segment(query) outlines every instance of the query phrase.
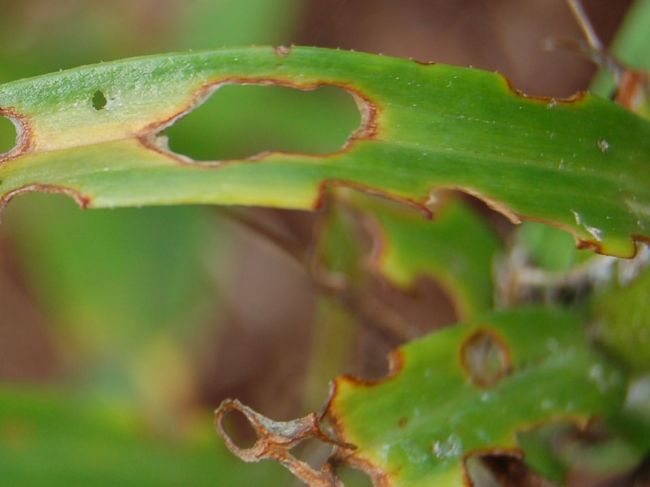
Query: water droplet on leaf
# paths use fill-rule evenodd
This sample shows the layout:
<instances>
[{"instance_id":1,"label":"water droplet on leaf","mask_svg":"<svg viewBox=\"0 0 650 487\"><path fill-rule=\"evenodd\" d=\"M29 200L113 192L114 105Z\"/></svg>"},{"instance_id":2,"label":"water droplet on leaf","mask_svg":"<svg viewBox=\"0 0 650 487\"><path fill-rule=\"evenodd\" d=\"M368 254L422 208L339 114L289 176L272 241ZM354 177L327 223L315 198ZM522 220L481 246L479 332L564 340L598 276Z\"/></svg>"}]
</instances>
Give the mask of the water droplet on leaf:
<instances>
[{"instance_id":1,"label":"water droplet on leaf","mask_svg":"<svg viewBox=\"0 0 650 487\"><path fill-rule=\"evenodd\" d=\"M462 440L456 435L452 434L447 439L440 441L434 441L433 446L433 452L436 457L440 459L447 459L460 457L463 453L463 447Z\"/></svg>"}]
</instances>

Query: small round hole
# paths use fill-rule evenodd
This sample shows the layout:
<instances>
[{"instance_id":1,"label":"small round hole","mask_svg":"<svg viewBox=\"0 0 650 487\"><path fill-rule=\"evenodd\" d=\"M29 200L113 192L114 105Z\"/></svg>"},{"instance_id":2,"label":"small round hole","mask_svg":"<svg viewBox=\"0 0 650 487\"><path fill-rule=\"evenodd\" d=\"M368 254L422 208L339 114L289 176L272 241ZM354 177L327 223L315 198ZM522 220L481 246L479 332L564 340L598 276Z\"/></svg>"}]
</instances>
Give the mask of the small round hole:
<instances>
[{"instance_id":1,"label":"small round hole","mask_svg":"<svg viewBox=\"0 0 650 487\"><path fill-rule=\"evenodd\" d=\"M92 100L92 104L94 109L99 111L105 108L107 104L107 100L105 95L101 90L97 90L93 95Z\"/></svg>"},{"instance_id":2,"label":"small round hole","mask_svg":"<svg viewBox=\"0 0 650 487\"><path fill-rule=\"evenodd\" d=\"M340 478L344 486L365 487L372 487L373 484L370 476L366 472L346 466L337 468L336 474Z\"/></svg>"},{"instance_id":3,"label":"small round hole","mask_svg":"<svg viewBox=\"0 0 650 487\"><path fill-rule=\"evenodd\" d=\"M239 449L245 450L253 447L258 439L257 433L246 416L241 412L237 410L231 410L223 419L223 426L226 433Z\"/></svg>"},{"instance_id":4,"label":"small round hole","mask_svg":"<svg viewBox=\"0 0 650 487\"><path fill-rule=\"evenodd\" d=\"M510 370L509 354L506 345L490 333L481 329L469 337L464 343L461 352L461 359L473 383L482 387L492 386L508 374Z\"/></svg>"},{"instance_id":5,"label":"small round hole","mask_svg":"<svg viewBox=\"0 0 650 487\"><path fill-rule=\"evenodd\" d=\"M0 115L0 155L4 154L11 151L15 146L17 137L17 131L15 126L9 118L4 117Z\"/></svg>"}]
</instances>

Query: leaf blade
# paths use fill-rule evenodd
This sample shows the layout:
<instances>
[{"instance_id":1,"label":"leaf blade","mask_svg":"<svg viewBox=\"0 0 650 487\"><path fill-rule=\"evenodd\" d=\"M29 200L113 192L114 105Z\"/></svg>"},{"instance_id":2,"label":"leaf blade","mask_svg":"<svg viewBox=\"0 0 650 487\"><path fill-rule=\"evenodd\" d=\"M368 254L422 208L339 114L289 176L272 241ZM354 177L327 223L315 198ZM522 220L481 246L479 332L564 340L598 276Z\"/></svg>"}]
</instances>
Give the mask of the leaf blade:
<instances>
[{"instance_id":1,"label":"leaf blade","mask_svg":"<svg viewBox=\"0 0 650 487\"><path fill-rule=\"evenodd\" d=\"M202 203L261 205L308 209L318 205L323 189L334 183L364 188L424 207L436 188L456 188L481 197L511 217L545 221L571 232L585 245L605 253L629 257L635 251L633 239L647 238L650 221L650 199L646 189L650 184L650 124L610 102L588 95L565 101L530 98L514 92L505 79L495 74L442 65L425 66L409 61L358 53L295 47L288 52L266 48L248 48L139 58L87 67L0 86L0 108L28 125L24 146L0 163L1 193L4 201L23 189L43 187L68 189L91 207L155 204ZM342 151L324 156L275 153L251 160L199 165L170 154L154 136L206 97L212 89L225 82L282 84L306 90L322 84L343 87L357 97L365 119L362 127ZM89 99L100 88L108 100L106 110L94 111Z\"/></svg>"},{"instance_id":2,"label":"leaf blade","mask_svg":"<svg viewBox=\"0 0 650 487\"><path fill-rule=\"evenodd\" d=\"M349 460L378 479L383 478L386 485L399 486L440 485L463 486L465 463L472 455L490 453L520 455L515 434L543 424L563 419L584 425L590 418L614 413L623 401L625 386L619 371L591 351L577 317L564 312L531 308L488 314L473 321L446 329L402 347L393 360L394 370L384 381L367 383L345 376L337 380L327 414L336 426L339 439L358 446ZM485 330L498 335L510 352L512 368L510 373L488 388L471 383L459 358L469 338Z\"/></svg>"}]
</instances>

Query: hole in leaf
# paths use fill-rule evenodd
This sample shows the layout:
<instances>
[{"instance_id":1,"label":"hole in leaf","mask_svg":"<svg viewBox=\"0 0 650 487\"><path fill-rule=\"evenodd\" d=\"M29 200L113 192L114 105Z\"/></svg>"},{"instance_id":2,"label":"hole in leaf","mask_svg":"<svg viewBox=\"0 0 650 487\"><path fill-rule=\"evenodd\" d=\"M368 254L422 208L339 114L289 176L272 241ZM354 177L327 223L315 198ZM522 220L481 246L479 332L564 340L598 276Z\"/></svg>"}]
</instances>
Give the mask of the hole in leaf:
<instances>
[{"instance_id":1,"label":"hole in leaf","mask_svg":"<svg viewBox=\"0 0 650 487\"><path fill-rule=\"evenodd\" d=\"M552 487L555 485L538 474L531 469L519 458L515 456L506 454L484 454L482 455L473 455L467 459L465 464L468 476L476 487Z\"/></svg>"},{"instance_id":2,"label":"hole in leaf","mask_svg":"<svg viewBox=\"0 0 650 487\"><path fill-rule=\"evenodd\" d=\"M558 422L554 421L517 434L517 441L526 453L526 464L555 482L555 485L574 485L571 479L581 478L581 485L621 485L649 485L645 483L637 484L631 480L643 459L641 452L630 447L629 443L603 421L599 420L592 421L586 426L575 423L568 418ZM614 478L619 480L610 483Z\"/></svg>"},{"instance_id":3,"label":"hole in leaf","mask_svg":"<svg viewBox=\"0 0 650 487\"><path fill-rule=\"evenodd\" d=\"M171 150L197 160L220 160L245 158L267 151L301 152L313 154L324 154L339 151L360 124L361 117L353 97L342 89L334 87L324 87L311 91L305 91L278 86L242 85L230 84L221 87L202 105L166 130Z\"/></svg>"},{"instance_id":4,"label":"hole in leaf","mask_svg":"<svg viewBox=\"0 0 650 487\"><path fill-rule=\"evenodd\" d=\"M17 131L15 126L12 121L8 118L0 115L0 156L11 151L15 147L17 138Z\"/></svg>"},{"instance_id":5,"label":"hole in leaf","mask_svg":"<svg viewBox=\"0 0 650 487\"><path fill-rule=\"evenodd\" d=\"M468 338L462 346L461 355L462 362L473 383L481 387L492 386L508 374L510 367L508 351L504 343L487 331L480 330Z\"/></svg>"},{"instance_id":6,"label":"hole in leaf","mask_svg":"<svg viewBox=\"0 0 650 487\"><path fill-rule=\"evenodd\" d=\"M369 475L361 470L346 466L341 466L336 469L337 476L342 482L345 487L372 487L373 485L372 481Z\"/></svg>"},{"instance_id":7,"label":"hole in leaf","mask_svg":"<svg viewBox=\"0 0 650 487\"><path fill-rule=\"evenodd\" d=\"M237 410L232 410L225 415L223 419L223 428L230 439L241 449L248 449L253 447L258 438L257 434L250 422L243 413Z\"/></svg>"},{"instance_id":8,"label":"hole in leaf","mask_svg":"<svg viewBox=\"0 0 650 487\"><path fill-rule=\"evenodd\" d=\"M320 439L314 438L310 438L303 441L298 445L290 450L291 454L297 459L307 464L315 470L320 470L327 461L332 451L332 445L325 443Z\"/></svg>"},{"instance_id":9,"label":"hole in leaf","mask_svg":"<svg viewBox=\"0 0 650 487\"><path fill-rule=\"evenodd\" d=\"M107 100L105 95L101 90L97 90L93 95L92 100L92 104L94 109L99 111L105 108L107 104Z\"/></svg>"}]
</instances>

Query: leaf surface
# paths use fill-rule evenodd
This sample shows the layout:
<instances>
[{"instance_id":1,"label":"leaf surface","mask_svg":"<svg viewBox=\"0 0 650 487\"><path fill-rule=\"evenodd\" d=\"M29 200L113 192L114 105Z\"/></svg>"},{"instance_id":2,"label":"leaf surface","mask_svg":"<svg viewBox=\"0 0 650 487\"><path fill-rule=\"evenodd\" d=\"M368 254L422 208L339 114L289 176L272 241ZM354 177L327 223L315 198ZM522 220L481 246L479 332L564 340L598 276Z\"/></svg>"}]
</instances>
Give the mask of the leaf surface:
<instances>
[{"instance_id":1,"label":"leaf surface","mask_svg":"<svg viewBox=\"0 0 650 487\"><path fill-rule=\"evenodd\" d=\"M394 205L374 204L368 200L362 200L359 204L377 224L380 232L377 238L382 239L375 261L376 267L398 286L405 288L413 286L418 277L429 276L440 282L453 300L457 312L461 318L466 319L491 308L493 304L492 266L500 245L497 237L486 222L460 201L450 201L441 208L436 221L430 224L411 211Z\"/></svg>"},{"instance_id":2,"label":"leaf surface","mask_svg":"<svg viewBox=\"0 0 650 487\"><path fill-rule=\"evenodd\" d=\"M20 192L37 189L70 193L85 207L105 207L192 203L238 204L310 209L318 205L327 186L346 185L382 194L425 208L436 188L456 188L478 196L517 221L524 218L549 222L571 232L585 245L605 253L629 257L635 250L633 239L647 238L650 220L650 124L610 102L588 95L569 100L539 99L520 95L498 74L443 65L422 65L411 61L351 52L299 47L293 48L248 48L155 56L94 65L0 86L0 110L22 128L16 149L0 159L0 197L3 203ZM168 151L159 133L206 98L210 92L225 83L274 84L306 89L329 84L348 90L357 99L362 115L361 127L341 151L326 155L273 153L246 160L198 163ZM96 110L91 102L98 90L108 100L104 108Z\"/></svg>"},{"instance_id":3,"label":"leaf surface","mask_svg":"<svg viewBox=\"0 0 650 487\"><path fill-rule=\"evenodd\" d=\"M451 197L436 207L436 220L429 222L412 209L381 198L350 192L337 192L335 202L331 206L323 232L322 241L324 260L329 269L345 275L350 284L362 286L369 273L381 276L398 289L406 292L414 290L419 278L429 278L440 284L452 301L457 315L465 320L492 307L494 292L492 269L501 244L496 234L482 218L463 201ZM363 227L371 239L372 250L364 256L358 237L359 227Z\"/></svg>"},{"instance_id":4,"label":"leaf surface","mask_svg":"<svg viewBox=\"0 0 650 487\"><path fill-rule=\"evenodd\" d=\"M591 350L577 316L559 310L530 308L493 313L433 334L402 347L392 357L392 372L384 381L369 383L345 376L337 380L328 413L336 428L339 439L357 447L348 458L349 462L368 472L379 486L418 486L433 485L456 486L467 485L465 468L472 455L495 454L521 456L516 439L517 434L549 422L567 420L583 425L593 417L607 417L621 406L625 391L625 382L620 371ZM502 354L501 368L491 369L495 354Z\"/></svg>"}]
</instances>

